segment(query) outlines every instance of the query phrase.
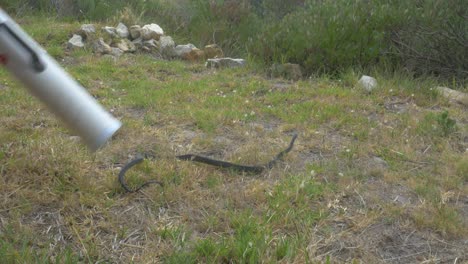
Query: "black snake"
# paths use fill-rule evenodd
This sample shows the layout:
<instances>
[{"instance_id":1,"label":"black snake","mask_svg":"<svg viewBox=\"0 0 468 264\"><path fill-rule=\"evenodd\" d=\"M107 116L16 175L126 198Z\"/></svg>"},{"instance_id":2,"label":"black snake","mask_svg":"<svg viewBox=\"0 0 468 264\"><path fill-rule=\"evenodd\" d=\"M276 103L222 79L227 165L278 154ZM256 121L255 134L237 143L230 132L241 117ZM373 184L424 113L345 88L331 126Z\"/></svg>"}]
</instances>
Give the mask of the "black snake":
<instances>
[{"instance_id":1,"label":"black snake","mask_svg":"<svg viewBox=\"0 0 468 264\"><path fill-rule=\"evenodd\" d=\"M194 154L188 154L176 156L177 159L181 160L198 162L222 168L230 169L232 170L254 174L259 174L266 169L271 169L278 161L282 159L284 155L291 151L294 145L294 143L297 137L297 134L294 134L292 138L288 147L284 150L277 154L272 160L265 164L252 166L248 165L241 165L229 162L218 160L213 159L206 157ZM124 166L122 168L118 176L119 183L126 192L136 192L147 186L151 184L157 184L163 186L162 182L154 180L148 181L144 183L138 187L133 189L128 186L125 180L125 175L128 170L134 166L140 163L148 157L140 157L131 161Z\"/></svg>"}]
</instances>

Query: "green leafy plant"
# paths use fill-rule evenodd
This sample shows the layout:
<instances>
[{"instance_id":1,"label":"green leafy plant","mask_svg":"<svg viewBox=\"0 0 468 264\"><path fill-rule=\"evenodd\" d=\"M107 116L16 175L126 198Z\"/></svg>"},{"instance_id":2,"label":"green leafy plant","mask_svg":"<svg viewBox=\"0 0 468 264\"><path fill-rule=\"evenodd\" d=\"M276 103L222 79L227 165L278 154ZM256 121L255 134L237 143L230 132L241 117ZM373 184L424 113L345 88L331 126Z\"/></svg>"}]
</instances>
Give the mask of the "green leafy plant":
<instances>
[{"instance_id":1,"label":"green leafy plant","mask_svg":"<svg viewBox=\"0 0 468 264\"><path fill-rule=\"evenodd\" d=\"M437 115L436 119L441 131L442 135L447 136L451 133L456 130L456 121L453 119L449 118L449 116L448 111L445 111Z\"/></svg>"},{"instance_id":2,"label":"green leafy plant","mask_svg":"<svg viewBox=\"0 0 468 264\"><path fill-rule=\"evenodd\" d=\"M455 120L449 117L449 113L446 111L436 114L432 113L428 113L420 123L418 127L419 134L441 137L447 137L457 129L456 122Z\"/></svg>"}]
</instances>

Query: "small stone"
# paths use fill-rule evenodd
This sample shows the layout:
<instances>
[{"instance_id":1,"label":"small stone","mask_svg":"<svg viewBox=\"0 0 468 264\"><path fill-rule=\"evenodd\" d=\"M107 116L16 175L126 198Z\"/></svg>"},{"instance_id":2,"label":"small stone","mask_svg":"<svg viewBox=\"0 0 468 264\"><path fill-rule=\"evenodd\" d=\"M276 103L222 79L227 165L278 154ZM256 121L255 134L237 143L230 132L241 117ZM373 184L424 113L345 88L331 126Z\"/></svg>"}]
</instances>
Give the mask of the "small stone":
<instances>
[{"instance_id":1,"label":"small stone","mask_svg":"<svg viewBox=\"0 0 468 264\"><path fill-rule=\"evenodd\" d=\"M117 43L116 46L118 48L124 52L134 52L136 51L136 47L134 43L127 39L121 39L120 42Z\"/></svg>"},{"instance_id":2,"label":"small stone","mask_svg":"<svg viewBox=\"0 0 468 264\"><path fill-rule=\"evenodd\" d=\"M374 167L383 169L388 168L388 163L386 161L379 157L375 156L372 158L373 166Z\"/></svg>"},{"instance_id":3,"label":"small stone","mask_svg":"<svg viewBox=\"0 0 468 264\"><path fill-rule=\"evenodd\" d=\"M134 39L132 42L135 46L138 50L139 49L143 47L143 40L141 38L137 38L138 39Z\"/></svg>"},{"instance_id":4,"label":"small stone","mask_svg":"<svg viewBox=\"0 0 468 264\"><path fill-rule=\"evenodd\" d=\"M194 44L188 43L190 44L181 45L177 45L174 50L176 56L180 58L183 58L195 48L196 48Z\"/></svg>"},{"instance_id":5,"label":"small stone","mask_svg":"<svg viewBox=\"0 0 468 264\"><path fill-rule=\"evenodd\" d=\"M84 47L83 39L81 35L74 34L70 40L68 41L67 46L69 49L73 49L82 48Z\"/></svg>"},{"instance_id":6,"label":"small stone","mask_svg":"<svg viewBox=\"0 0 468 264\"><path fill-rule=\"evenodd\" d=\"M146 50L150 52L154 52L155 51L159 52L159 44L156 40L152 39L143 42L143 46L144 50Z\"/></svg>"},{"instance_id":7,"label":"small stone","mask_svg":"<svg viewBox=\"0 0 468 264\"><path fill-rule=\"evenodd\" d=\"M118 37L118 35L116 31L116 28L107 26L106 26L102 28L102 31L109 36L109 37L114 38Z\"/></svg>"},{"instance_id":8,"label":"small stone","mask_svg":"<svg viewBox=\"0 0 468 264\"><path fill-rule=\"evenodd\" d=\"M141 34L143 40L148 40L152 39L159 40L159 39L164 33L163 29L158 25L153 23L153 24L146 25L142 27Z\"/></svg>"},{"instance_id":9,"label":"small stone","mask_svg":"<svg viewBox=\"0 0 468 264\"><path fill-rule=\"evenodd\" d=\"M159 43L160 47L159 48L161 55L165 58L171 58L175 56L176 55L175 50L175 43L171 36L163 36L161 37L160 38Z\"/></svg>"},{"instance_id":10,"label":"small stone","mask_svg":"<svg viewBox=\"0 0 468 264\"><path fill-rule=\"evenodd\" d=\"M436 89L442 96L446 98L451 102L455 102L463 105L468 106L468 94L463 92L458 91L445 87L437 87Z\"/></svg>"},{"instance_id":11,"label":"small stone","mask_svg":"<svg viewBox=\"0 0 468 264\"><path fill-rule=\"evenodd\" d=\"M78 32L79 36L80 35L85 39L87 39L94 35L96 33L96 29L94 25L92 24L83 24Z\"/></svg>"},{"instance_id":12,"label":"small stone","mask_svg":"<svg viewBox=\"0 0 468 264\"><path fill-rule=\"evenodd\" d=\"M220 58L224 57L224 54L221 48L216 44L212 44L210 45L206 45L204 49L205 57L208 59L216 58Z\"/></svg>"},{"instance_id":13,"label":"small stone","mask_svg":"<svg viewBox=\"0 0 468 264\"><path fill-rule=\"evenodd\" d=\"M121 38L128 38L130 34L128 29L123 23L119 23L117 27L116 28L116 34Z\"/></svg>"},{"instance_id":14,"label":"small stone","mask_svg":"<svg viewBox=\"0 0 468 264\"><path fill-rule=\"evenodd\" d=\"M101 38L94 42L93 46L93 50L95 53L102 54L109 54L112 52L112 48L102 39L104 38Z\"/></svg>"},{"instance_id":15,"label":"small stone","mask_svg":"<svg viewBox=\"0 0 468 264\"><path fill-rule=\"evenodd\" d=\"M131 39L135 40L136 39L140 38L141 37L141 33L142 29L139 25L134 25L130 27L130 31L129 29Z\"/></svg>"},{"instance_id":16,"label":"small stone","mask_svg":"<svg viewBox=\"0 0 468 264\"><path fill-rule=\"evenodd\" d=\"M193 48L189 53L184 54L184 56L182 57L184 60L191 61L191 62L198 61L204 59L205 55L204 51L201 50L197 48Z\"/></svg>"},{"instance_id":17,"label":"small stone","mask_svg":"<svg viewBox=\"0 0 468 264\"><path fill-rule=\"evenodd\" d=\"M367 92L369 93L373 91L374 89L378 87L377 80L374 78L369 76L363 75L358 82L358 85L362 88Z\"/></svg>"},{"instance_id":18,"label":"small stone","mask_svg":"<svg viewBox=\"0 0 468 264\"><path fill-rule=\"evenodd\" d=\"M238 67L242 67L246 65L246 61L243 59L223 58L216 58L214 59L208 59L205 65L208 68L227 68Z\"/></svg>"},{"instance_id":19,"label":"small stone","mask_svg":"<svg viewBox=\"0 0 468 264\"><path fill-rule=\"evenodd\" d=\"M122 50L118 48L113 47L111 48L111 52L110 54L116 57L119 57L123 55L124 54L124 50L123 52Z\"/></svg>"}]
</instances>

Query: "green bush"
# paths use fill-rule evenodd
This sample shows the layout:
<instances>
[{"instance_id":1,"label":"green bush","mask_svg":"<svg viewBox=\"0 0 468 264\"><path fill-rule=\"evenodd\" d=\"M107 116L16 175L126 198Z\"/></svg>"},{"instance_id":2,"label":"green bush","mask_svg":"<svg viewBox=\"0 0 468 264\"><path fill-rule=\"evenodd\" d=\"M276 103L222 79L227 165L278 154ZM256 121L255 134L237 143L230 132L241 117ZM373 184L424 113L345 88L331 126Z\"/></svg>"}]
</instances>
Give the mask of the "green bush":
<instances>
[{"instance_id":1,"label":"green bush","mask_svg":"<svg viewBox=\"0 0 468 264\"><path fill-rule=\"evenodd\" d=\"M404 67L418 75L425 74L432 74L445 77L454 77L466 81L468 73L468 60L467 56L468 30L466 1L460 0L428 0L426 1L420 1L412 5L410 22L398 30L393 32L392 41L393 52Z\"/></svg>"},{"instance_id":2,"label":"green bush","mask_svg":"<svg viewBox=\"0 0 468 264\"><path fill-rule=\"evenodd\" d=\"M365 67L377 63L383 59L383 54L389 50L390 36L389 31L398 27L408 21L410 15L403 12L405 4L396 5L385 4L386 1L358 1L336 0L325 0L323 1L308 1L303 8L287 15L282 19L265 27L249 48L251 53L269 63L273 61L287 61L301 64L308 73L316 72L323 73L336 73L354 66L360 66Z\"/></svg>"},{"instance_id":3,"label":"green bush","mask_svg":"<svg viewBox=\"0 0 468 264\"><path fill-rule=\"evenodd\" d=\"M228 56L248 56L269 66L273 63L282 62L298 63L304 68L306 74L337 74L352 68L364 69L368 67L384 66L388 70L405 69L416 76L430 74L448 79L456 78L463 87L468 76L467 43L467 12L463 0L429 0L425 1L389 0L293 0L289 1L273 0L141 0L134 1L114 0L5 0L2 6L6 9L23 15L29 11L45 12L64 17L91 20L117 20L132 12L142 22L154 22L159 24L171 35L181 42L190 42L201 47L212 42L220 45Z\"/></svg>"},{"instance_id":4,"label":"green bush","mask_svg":"<svg viewBox=\"0 0 468 264\"><path fill-rule=\"evenodd\" d=\"M263 25L257 33L254 40L249 42L248 51L256 57L268 64L275 62L293 62L301 64L308 73L323 73L332 74L342 72L350 68L364 68L384 65L394 70L404 68L416 75L431 74L448 78L457 78L462 84L466 82L468 70L467 50L466 46L468 33L466 21L467 14L462 0L395 1L377 0L372 1L358 0L354 1L340 0L308 0L303 6L299 4L291 7L285 16L280 15L263 17ZM263 0L262 12L275 14L274 10L265 7L277 0Z\"/></svg>"}]
</instances>

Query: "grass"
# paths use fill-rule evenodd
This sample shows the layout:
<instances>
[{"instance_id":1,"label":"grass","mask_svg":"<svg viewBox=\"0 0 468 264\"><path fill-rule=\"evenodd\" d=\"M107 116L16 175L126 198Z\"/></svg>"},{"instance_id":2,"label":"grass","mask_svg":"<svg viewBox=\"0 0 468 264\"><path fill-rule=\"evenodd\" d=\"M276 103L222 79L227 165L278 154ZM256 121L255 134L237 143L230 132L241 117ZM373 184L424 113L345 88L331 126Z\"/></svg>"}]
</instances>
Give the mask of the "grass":
<instances>
[{"instance_id":1,"label":"grass","mask_svg":"<svg viewBox=\"0 0 468 264\"><path fill-rule=\"evenodd\" d=\"M63 125L4 71L0 71L0 257L8 263L68 263L91 262L150 263L218 263L222 262L249 263L298 263L383 262L409 255L404 261L420 262L429 259L449 262L466 260L463 238L468 235L466 218L467 130L466 108L450 104L431 90L437 84L429 78L414 80L399 74L373 73L381 87L370 95L354 86L362 73L348 71L339 79L316 77L292 83L281 79L268 79L256 68L209 71L201 65L175 61L158 61L143 54L127 55L115 61L93 55L89 50L74 52L64 50L66 37L79 26L42 18L28 18L20 22L101 103L123 122L124 126L111 143L96 153L89 153ZM295 147L278 166L260 176L244 175L203 165L174 160L176 154L199 153L236 162L250 164L264 163L288 145L292 131L300 134ZM125 194L117 182L118 169L136 155L147 152L155 153L155 158L146 161L130 172L127 180L131 186L151 179L165 182L165 188L155 185L134 194ZM411 250L419 243L427 245L416 251Z\"/></svg>"}]
</instances>

